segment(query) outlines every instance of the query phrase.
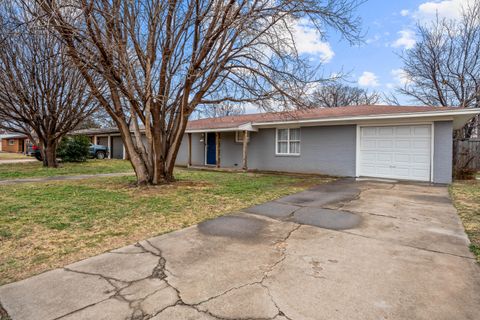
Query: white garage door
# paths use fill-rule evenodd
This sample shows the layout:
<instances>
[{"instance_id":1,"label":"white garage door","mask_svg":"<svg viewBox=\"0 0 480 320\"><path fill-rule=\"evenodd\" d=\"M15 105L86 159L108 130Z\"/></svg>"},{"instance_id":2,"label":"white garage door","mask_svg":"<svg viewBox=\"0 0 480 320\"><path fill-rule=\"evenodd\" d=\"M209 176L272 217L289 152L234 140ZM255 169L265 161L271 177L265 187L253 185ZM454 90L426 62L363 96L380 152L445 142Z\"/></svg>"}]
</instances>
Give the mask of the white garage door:
<instances>
[{"instance_id":1,"label":"white garage door","mask_svg":"<svg viewBox=\"0 0 480 320\"><path fill-rule=\"evenodd\" d=\"M431 125L404 125L400 126L360 127L360 141L359 160L359 175L361 176L400 179L430 181L431 161Z\"/></svg>"}]
</instances>

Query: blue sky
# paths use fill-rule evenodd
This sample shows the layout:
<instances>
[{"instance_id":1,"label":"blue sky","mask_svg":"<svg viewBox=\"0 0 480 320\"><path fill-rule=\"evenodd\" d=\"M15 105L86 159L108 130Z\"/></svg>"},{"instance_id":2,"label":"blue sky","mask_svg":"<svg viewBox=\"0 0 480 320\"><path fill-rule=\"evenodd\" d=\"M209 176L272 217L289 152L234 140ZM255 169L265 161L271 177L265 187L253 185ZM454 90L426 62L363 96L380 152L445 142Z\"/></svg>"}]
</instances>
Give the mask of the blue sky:
<instances>
[{"instance_id":1,"label":"blue sky","mask_svg":"<svg viewBox=\"0 0 480 320\"><path fill-rule=\"evenodd\" d=\"M327 73L342 70L349 73L349 81L353 84L371 90L376 90L382 92L392 92L393 88L407 81L401 69L402 63L398 55L412 47L415 43L415 26L417 21L427 23L435 18L436 13L441 17L454 19L459 17L461 5L476 0L404 0L400 1L388 0L369 0L359 7L357 13L362 18L365 43L358 46L352 46L345 41L340 41L335 33L331 32L326 40L321 40L318 34L307 26L301 26L298 31L297 43L300 42L300 51L312 59L325 59L324 69ZM403 97L399 100L403 103L412 102L407 98Z\"/></svg>"}]
</instances>

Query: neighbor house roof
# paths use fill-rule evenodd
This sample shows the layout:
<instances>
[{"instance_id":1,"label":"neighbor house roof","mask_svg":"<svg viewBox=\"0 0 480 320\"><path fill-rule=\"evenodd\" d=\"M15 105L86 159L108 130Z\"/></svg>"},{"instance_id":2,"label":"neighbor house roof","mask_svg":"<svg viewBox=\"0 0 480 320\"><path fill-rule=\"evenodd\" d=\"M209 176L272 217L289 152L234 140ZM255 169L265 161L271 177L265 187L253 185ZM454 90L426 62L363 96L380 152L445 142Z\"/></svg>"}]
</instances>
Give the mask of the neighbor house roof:
<instances>
[{"instance_id":1,"label":"neighbor house roof","mask_svg":"<svg viewBox=\"0 0 480 320\"><path fill-rule=\"evenodd\" d=\"M248 130L255 131L255 128L263 127L267 127L272 125L310 123L313 125L321 122L348 121L388 118L415 117L427 117L450 116L458 114L466 114L471 118L470 114L480 113L480 109L463 109L451 107L407 106L373 105L362 105L360 106L350 106L330 108L317 108L285 112L275 112L251 114L202 119L190 121L187 128L187 132L193 132L211 130L215 131L240 130Z\"/></svg>"},{"instance_id":2,"label":"neighbor house roof","mask_svg":"<svg viewBox=\"0 0 480 320\"><path fill-rule=\"evenodd\" d=\"M23 134L19 133L6 133L4 134L0 134L0 140L3 139L12 139L19 138L23 139L27 138L27 136Z\"/></svg>"}]
</instances>

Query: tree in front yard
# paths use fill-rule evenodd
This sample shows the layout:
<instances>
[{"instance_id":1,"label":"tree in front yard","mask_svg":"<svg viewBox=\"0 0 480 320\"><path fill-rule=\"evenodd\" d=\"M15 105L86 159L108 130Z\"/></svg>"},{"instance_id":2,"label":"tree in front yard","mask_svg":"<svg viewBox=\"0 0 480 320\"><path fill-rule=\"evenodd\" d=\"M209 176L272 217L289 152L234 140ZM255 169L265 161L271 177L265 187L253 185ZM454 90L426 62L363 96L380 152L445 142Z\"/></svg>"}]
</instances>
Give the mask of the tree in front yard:
<instances>
[{"instance_id":1,"label":"tree in front yard","mask_svg":"<svg viewBox=\"0 0 480 320\"><path fill-rule=\"evenodd\" d=\"M26 14L19 11L7 1L0 5L0 126L5 129L26 134L34 141L38 141L42 152L43 166L58 167L56 151L59 141L70 131L76 128L79 123L91 115L97 105L81 73L69 63L69 59L61 42L52 34L36 25L28 23Z\"/></svg>"},{"instance_id":2,"label":"tree in front yard","mask_svg":"<svg viewBox=\"0 0 480 320\"><path fill-rule=\"evenodd\" d=\"M418 25L417 32L418 41L412 49L406 51L402 57L404 65L404 87L398 88L398 92L406 95L426 105L441 106L457 106L461 108L473 107L480 108L480 0L464 4L461 17L457 19L438 19L430 24ZM467 124L463 131L463 137L468 138L479 124L479 119L477 116Z\"/></svg>"},{"instance_id":3,"label":"tree in front yard","mask_svg":"<svg viewBox=\"0 0 480 320\"><path fill-rule=\"evenodd\" d=\"M316 70L297 52L295 30L307 26L323 36L327 28L339 31L344 38L354 42L357 38L359 22L352 13L361 1L353 0L227 0L145 0L129 1L85 0L81 1L38 0L24 2L30 10L42 9L36 16L44 24L49 26L63 41L68 49L69 55L88 83L92 92L119 128L127 153L136 173L138 184L158 184L172 181L174 165L189 117L198 106L232 103L238 104L253 102L265 107L301 104L309 83L317 81ZM143 129L146 136L145 143L140 139Z\"/></svg>"}]
</instances>

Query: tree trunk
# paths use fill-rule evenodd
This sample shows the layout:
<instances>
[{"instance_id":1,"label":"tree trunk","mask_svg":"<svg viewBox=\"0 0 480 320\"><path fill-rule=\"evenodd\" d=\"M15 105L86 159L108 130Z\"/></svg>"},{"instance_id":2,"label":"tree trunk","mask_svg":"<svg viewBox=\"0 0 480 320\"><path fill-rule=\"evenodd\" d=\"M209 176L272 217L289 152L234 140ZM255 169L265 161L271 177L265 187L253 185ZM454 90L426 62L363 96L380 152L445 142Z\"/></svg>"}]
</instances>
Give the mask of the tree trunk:
<instances>
[{"instance_id":1,"label":"tree trunk","mask_svg":"<svg viewBox=\"0 0 480 320\"><path fill-rule=\"evenodd\" d=\"M134 140L131 135L130 130L127 124L123 121L116 121L118 128L119 126L121 136L129 159L135 172L137 179L137 185L147 185L152 183L152 174L149 172L148 167L144 160L142 158L141 154L136 150Z\"/></svg>"},{"instance_id":2,"label":"tree trunk","mask_svg":"<svg viewBox=\"0 0 480 320\"><path fill-rule=\"evenodd\" d=\"M43 144L42 154L43 158L43 166L45 167L54 168L58 167L57 156L57 141L53 140L50 140Z\"/></svg>"}]
</instances>

